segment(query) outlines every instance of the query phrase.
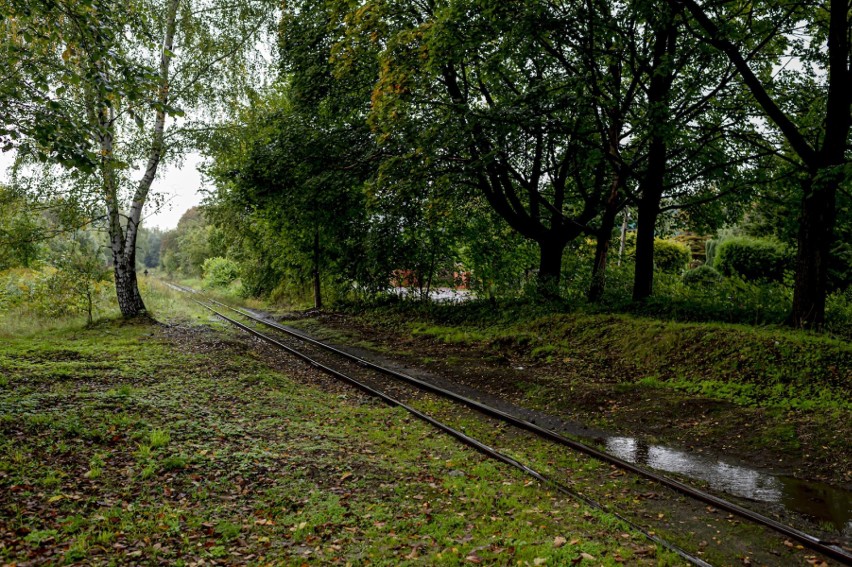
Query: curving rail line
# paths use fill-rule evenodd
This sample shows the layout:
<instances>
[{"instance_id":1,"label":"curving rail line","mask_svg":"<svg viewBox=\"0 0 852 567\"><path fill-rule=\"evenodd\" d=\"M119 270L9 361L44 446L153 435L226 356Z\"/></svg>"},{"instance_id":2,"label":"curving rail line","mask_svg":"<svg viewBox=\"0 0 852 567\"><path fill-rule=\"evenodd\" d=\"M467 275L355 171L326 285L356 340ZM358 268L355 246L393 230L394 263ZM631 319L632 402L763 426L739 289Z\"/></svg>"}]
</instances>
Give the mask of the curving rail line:
<instances>
[{"instance_id":1,"label":"curving rail line","mask_svg":"<svg viewBox=\"0 0 852 567\"><path fill-rule=\"evenodd\" d=\"M652 542L659 545L676 554L696 567L713 567L710 563L690 554L678 546L653 534L627 518L608 508L602 504L575 491L566 485L548 477L527 465L440 421L395 398L343 373L331 368L312 358L219 312L202 302L193 300L219 317L239 328L299 358L314 367L381 399L392 406L399 407L483 454L518 469L559 492L577 500L592 508L611 515Z\"/></svg>"},{"instance_id":2,"label":"curving rail line","mask_svg":"<svg viewBox=\"0 0 852 567\"><path fill-rule=\"evenodd\" d=\"M731 502L695 488L675 479L653 472L504 411L400 372L384 367L260 317L241 309L235 308L210 298L203 298L211 303L220 306L261 324L335 354L357 364L475 409L485 414L536 434L548 440L584 453L597 459L664 485L684 495L737 515L754 523L765 526L810 548L847 565L852 565L852 554L843 548ZM192 299L198 304L239 328L296 356L314 366L394 405L399 406L475 448L505 463L520 469L548 485L593 507L610 513L645 535L649 539L669 549L694 565L709 565L704 561L649 533L629 520L563 485L542 475L536 471L401 402L315 360L304 354L228 317L202 302ZM168 284L181 291L198 294L197 290Z\"/></svg>"}]
</instances>

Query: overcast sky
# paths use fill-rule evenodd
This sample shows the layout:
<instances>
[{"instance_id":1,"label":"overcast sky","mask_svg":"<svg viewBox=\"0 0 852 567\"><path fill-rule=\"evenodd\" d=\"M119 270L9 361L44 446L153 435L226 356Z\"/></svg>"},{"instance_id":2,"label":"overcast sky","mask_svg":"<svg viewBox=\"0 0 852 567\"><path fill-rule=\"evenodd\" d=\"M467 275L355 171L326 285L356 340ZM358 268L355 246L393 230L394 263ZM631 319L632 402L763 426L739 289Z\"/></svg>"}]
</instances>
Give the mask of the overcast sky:
<instances>
[{"instance_id":1,"label":"overcast sky","mask_svg":"<svg viewBox=\"0 0 852 567\"><path fill-rule=\"evenodd\" d=\"M175 227L183 213L190 208L201 203L203 195L198 192L202 185L201 176L196 167L203 161L198 153L191 153L185 157L183 163L180 167L172 166L164 169L161 164L159 173L151 190L164 196L162 208L154 211L149 203L144 212L143 225L150 228L157 227L164 229L171 229ZM0 152L0 181L8 181L8 170L13 160L13 154Z\"/></svg>"},{"instance_id":2,"label":"overcast sky","mask_svg":"<svg viewBox=\"0 0 852 567\"><path fill-rule=\"evenodd\" d=\"M198 192L202 185L202 178L196 167L203 161L201 156L196 153L191 153L185 157L180 167L170 167L160 174L151 189L164 196L164 203L158 212L151 209L151 201L144 211L143 226L151 228L172 229L176 226L181 216L190 208L199 204L204 196Z\"/></svg>"}]
</instances>

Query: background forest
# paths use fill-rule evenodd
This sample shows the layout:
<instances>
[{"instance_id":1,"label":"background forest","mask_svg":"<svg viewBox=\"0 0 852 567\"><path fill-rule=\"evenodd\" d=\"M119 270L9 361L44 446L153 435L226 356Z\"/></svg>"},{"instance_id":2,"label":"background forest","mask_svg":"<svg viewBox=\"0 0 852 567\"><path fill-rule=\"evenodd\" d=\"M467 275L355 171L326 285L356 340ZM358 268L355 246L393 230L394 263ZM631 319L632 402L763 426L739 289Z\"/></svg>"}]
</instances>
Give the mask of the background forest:
<instances>
[{"instance_id":1,"label":"background forest","mask_svg":"<svg viewBox=\"0 0 852 567\"><path fill-rule=\"evenodd\" d=\"M11 184L0 194L0 306L10 307L51 287L51 277L80 280L74 309L91 313L93 299L111 278L124 316L145 312L136 272L158 266L170 277L203 278L208 285L297 305L388 300L385 292L402 283L424 297L437 287L466 287L487 304L522 300L568 309L638 313L669 318L824 328L844 337L852 332L852 197L848 176L851 89L849 2L698 2L690 0L483 2L479 1L403 2L388 0L267 3L175 0L137 4L126 14L110 2L24 4L4 0L3 56L12 74L2 82L2 143L19 156ZM203 205L186 213L177 228L164 234L142 228L142 207L156 197L157 165L176 162L191 149L204 153L209 193Z\"/></svg>"}]
</instances>

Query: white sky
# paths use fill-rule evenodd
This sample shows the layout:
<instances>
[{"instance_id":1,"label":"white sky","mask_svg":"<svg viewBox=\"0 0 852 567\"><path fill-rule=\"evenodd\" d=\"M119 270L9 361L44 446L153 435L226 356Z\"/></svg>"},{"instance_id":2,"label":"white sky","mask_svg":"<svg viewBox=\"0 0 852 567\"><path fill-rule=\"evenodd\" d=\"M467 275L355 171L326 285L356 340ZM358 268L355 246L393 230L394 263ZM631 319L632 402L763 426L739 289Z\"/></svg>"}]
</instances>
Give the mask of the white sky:
<instances>
[{"instance_id":1,"label":"white sky","mask_svg":"<svg viewBox=\"0 0 852 567\"><path fill-rule=\"evenodd\" d=\"M203 160L199 153L190 153L185 157L181 166L161 167L152 187L152 191L163 196L162 205L157 211L152 208L153 199L149 199L149 203L143 213L143 226L150 228L157 227L164 229L170 229L175 228L180 218L186 210L199 204L204 196L198 192L202 185L201 175L196 168ZM12 152L0 153L0 183L9 180L8 170L14 160Z\"/></svg>"},{"instance_id":2,"label":"white sky","mask_svg":"<svg viewBox=\"0 0 852 567\"><path fill-rule=\"evenodd\" d=\"M163 196L163 204L159 210L153 210L151 199L143 212L143 226L150 228L157 227L164 229L171 229L175 228L181 216L190 208L199 204L204 196L198 192L202 187L201 175L196 168L203 162L203 158L197 153L190 153L184 158L181 167L172 166L160 171L152 187L152 191Z\"/></svg>"}]
</instances>

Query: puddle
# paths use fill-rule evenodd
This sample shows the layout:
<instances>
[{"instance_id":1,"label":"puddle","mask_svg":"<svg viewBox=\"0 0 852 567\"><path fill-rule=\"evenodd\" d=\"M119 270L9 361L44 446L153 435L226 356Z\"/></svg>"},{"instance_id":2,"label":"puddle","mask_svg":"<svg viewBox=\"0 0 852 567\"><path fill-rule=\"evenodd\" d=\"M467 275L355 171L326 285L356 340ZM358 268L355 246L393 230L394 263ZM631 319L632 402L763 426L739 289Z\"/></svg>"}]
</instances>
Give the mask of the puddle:
<instances>
[{"instance_id":1,"label":"puddle","mask_svg":"<svg viewBox=\"0 0 852 567\"><path fill-rule=\"evenodd\" d=\"M677 474L707 482L715 490L755 501L778 505L808 518L824 527L829 527L847 537L852 537L852 492L821 483L804 481L790 477L769 474L745 467L657 445L651 445L630 437L610 437L605 439L606 451L624 460L658 470Z\"/></svg>"},{"instance_id":2,"label":"puddle","mask_svg":"<svg viewBox=\"0 0 852 567\"><path fill-rule=\"evenodd\" d=\"M718 492L780 507L817 525L821 530L840 535L845 540L852 540L852 492L822 483L799 480L788 476L771 474L703 455L683 451L660 445L649 444L631 437L610 436L605 432L572 422L566 422L552 416L507 404L498 398L483 397L481 392L467 389L458 383L448 382L415 368L395 366L393 362L372 352L350 347L344 349L352 353L441 386L482 401L552 430L577 437L604 443L607 452L626 461L664 472L673 473L706 482L711 488Z\"/></svg>"},{"instance_id":3,"label":"puddle","mask_svg":"<svg viewBox=\"0 0 852 567\"><path fill-rule=\"evenodd\" d=\"M429 300L439 303L459 303L467 301L475 297L471 291L467 290L458 290L450 288L434 288L427 294L421 294L418 288L395 287L390 289L388 293L404 298L410 298L423 299L428 297Z\"/></svg>"}]
</instances>

